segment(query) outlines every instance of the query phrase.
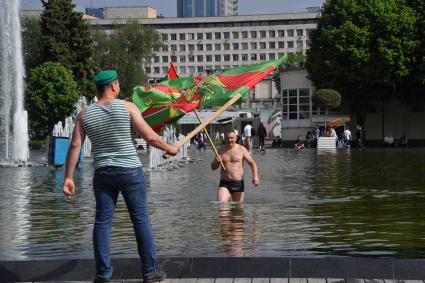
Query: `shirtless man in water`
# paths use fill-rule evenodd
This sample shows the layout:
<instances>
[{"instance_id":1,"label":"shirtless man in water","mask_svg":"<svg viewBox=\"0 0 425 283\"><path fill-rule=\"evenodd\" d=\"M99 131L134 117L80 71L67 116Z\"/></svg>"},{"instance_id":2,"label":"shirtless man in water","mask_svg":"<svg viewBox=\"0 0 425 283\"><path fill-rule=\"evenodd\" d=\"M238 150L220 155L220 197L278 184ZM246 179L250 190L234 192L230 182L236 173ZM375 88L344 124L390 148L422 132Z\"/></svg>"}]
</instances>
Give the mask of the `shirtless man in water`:
<instances>
[{"instance_id":1,"label":"shirtless man in water","mask_svg":"<svg viewBox=\"0 0 425 283\"><path fill-rule=\"evenodd\" d=\"M236 143L236 135L233 131L226 134L226 145L219 150L219 155L212 161L211 166L212 170L215 170L220 167L220 162L222 161L226 169L226 170L221 169L221 178L217 195L217 201L223 202L231 200L237 202L243 202L244 198L243 162L246 161L251 168L252 172L252 181L255 186L258 186L259 182L258 170L255 162L250 155L246 148Z\"/></svg>"}]
</instances>

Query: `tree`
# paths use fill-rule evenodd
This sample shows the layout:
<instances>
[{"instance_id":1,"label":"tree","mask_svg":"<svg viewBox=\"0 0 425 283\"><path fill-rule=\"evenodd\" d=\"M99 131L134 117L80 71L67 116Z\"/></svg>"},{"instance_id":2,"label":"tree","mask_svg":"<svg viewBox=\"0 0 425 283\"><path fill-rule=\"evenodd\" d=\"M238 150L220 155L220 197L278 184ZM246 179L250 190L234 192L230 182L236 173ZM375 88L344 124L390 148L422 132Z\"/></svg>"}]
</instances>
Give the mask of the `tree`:
<instances>
[{"instance_id":1,"label":"tree","mask_svg":"<svg viewBox=\"0 0 425 283\"><path fill-rule=\"evenodd\" d=\"M41 64L42 60L41 56L42 52L41 29L40 20L35 17L23 17L22 22L23 30L22 34L22 38L25 68L27 75L29 74L31 69Z\"/></svg>"},{"instance_id":2,"label":"tree","mask_svg":"<svg viewBox=\"0 0 425 283\"><path fill-rule=\"evenodd\" d=\"M81 94L90 98L94 97L95 87L92 80L96 67L93 60L94 44L91 30L89 25L83 18L83 14L79 12L74 11L75 6L71 0L42 0L44 10L41 16L41 25L43 49L43 62L50 61L58 62L66 68L72 70L75 79L78 83Z\"/></svg>"},{"instance_id":3,"label":"tree","mask_svg":"<svg viewBox=\"0 0 425 283\"><path fill-rule=\"evenodd\" d=\"M423 104L425 101L425 33L425 1L421 0L407 0L408 5L415 11L417 19L416 30L416 37L418 44L414 56L414 64L410 74L403 83L403 87L405 90L405 94L402 98L402 101L419 107L418 102Z\"/></svg>"},{"instance_id":4,"label":"tree","mask_svg":"<svg viewBox=\"0 0 425 283\"><path fill-rule=\"evenodd\" d=\"M319 88L333 88L344 94L344 101L350 102L352 114L356 115L358 123L363 125L366 119L368 107L371 103L388 99L399 91L400 82L409 75L414 60L413 56L417 43L415 36L416 17L414 11L402 0L328 0L323 7L322 16L319 22L317 30L311 31L311 47L307 52L307 60L306 65L312 82Z\"/></svg>"},{"instance_id":5,"label":"tree","mask_svg":"<svg viewBox=\"0 0 425 283\"><path fill-rule=\"evenodd\" d=\"M79 100L79 95L77 82L73 80L72 72L57 62L46 62L41 65L31 70L30 77L27 83L27 87L26 108L29 114L30 134L32 138L38 140L43 139L49 134L53 127L57 122L62 120L73 112L75 103Z\"/></svg>"},{"instance_id":6,"label":"tree","mask_svg":"<svg viewBox=\"0 0 425 283\"><path fill-rule=\"evenodd\" d=\"M325 126L326 124L326 114L328 110L329 109L333 109L339 107L341 104L341 97L340 93L335 90L331 89L321 89L316 91L312 97L312 102L316 105L320 107L325 109L324 124Z\"/></svg>"},{"instance_id":7,"label":"tree","mask_svg":"<svg viewBox=\"0 0 425 283\"><path fill-rule=\"evenodd\" d=\"M127 24L116 28L114 32L109 36L103 32L99 31L95 33L95 42L96 40L95 53L96 61L102 69L113 69L117 70L119 77L121 89L121 98L130 97L135 86L145 84L147 79L143 66L153 54L154 50L158 50L162 45L159 33L152 28L142 26L136 21L129 21Z\"/></svg>"}]
</instances>

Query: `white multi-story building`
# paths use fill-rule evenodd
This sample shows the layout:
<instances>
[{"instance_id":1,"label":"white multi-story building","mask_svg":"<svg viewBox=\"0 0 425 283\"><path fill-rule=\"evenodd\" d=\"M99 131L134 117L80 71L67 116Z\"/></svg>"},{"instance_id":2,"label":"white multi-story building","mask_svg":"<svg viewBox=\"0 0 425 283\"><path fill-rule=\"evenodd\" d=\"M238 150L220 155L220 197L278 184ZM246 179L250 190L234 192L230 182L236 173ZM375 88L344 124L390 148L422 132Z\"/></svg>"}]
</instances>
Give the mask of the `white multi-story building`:
<instances>
[{"instance_id":1,"label":"white multi-story building","mask_svg":"<svg viewBox=\"0 0 425 283\"><path fill-rule=\"evenodd\" d=\"M320 15L319 13L284 13L283 14L253 15L218 17L174 18L138 19L141 25L153 26L161 35L164 45L160 50L156 50L150 61L145 63L146 74L152 79L161 79L166 75L171 61L175 65L180 76L203 75L211 71L220 71L239 66L256 63L268 60L275 60L282 56L309 48L309 32L316 28ZM276 98L279 94L270 78L263 81L255 87L250 104L245 106L252 108L272 108ZM114 25L124 24L128 21L124 19L104 19L89 21L92 25L110 32Z\"/></svg>"}]
</instances>

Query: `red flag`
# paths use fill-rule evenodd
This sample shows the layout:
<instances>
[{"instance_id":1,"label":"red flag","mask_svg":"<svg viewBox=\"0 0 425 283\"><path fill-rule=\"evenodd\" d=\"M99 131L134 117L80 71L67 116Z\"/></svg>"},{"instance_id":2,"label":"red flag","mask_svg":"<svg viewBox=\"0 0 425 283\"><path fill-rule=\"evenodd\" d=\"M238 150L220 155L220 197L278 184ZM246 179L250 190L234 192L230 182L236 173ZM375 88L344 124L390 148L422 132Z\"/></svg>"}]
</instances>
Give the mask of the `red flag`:
<instances>
[{"instance_id":1,"label":"red flag","mask_svg":"<svg viewBox=\"0 0 425 283\"><path fill-rule=\"evenodd\" d=\"M171 61L170 66L167 74L164 78L164 80L174 80L179 78L177 74L176 68L175 67Z\"/></svg>"}]
</instances>

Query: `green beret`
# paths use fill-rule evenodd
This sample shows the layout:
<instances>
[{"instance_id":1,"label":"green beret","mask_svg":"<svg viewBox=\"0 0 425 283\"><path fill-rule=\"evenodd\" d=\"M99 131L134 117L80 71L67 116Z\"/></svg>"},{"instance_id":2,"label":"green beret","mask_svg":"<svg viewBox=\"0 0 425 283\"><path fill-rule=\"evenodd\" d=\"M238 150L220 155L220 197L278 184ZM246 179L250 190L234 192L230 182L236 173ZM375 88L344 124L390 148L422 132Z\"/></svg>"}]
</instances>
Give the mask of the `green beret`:
<instances>
[{"instance_id":1,"label":"green beret","mask_svg":"<svg viewBox=\"0 0 425 283\"><path fill-rule=\"evenodd\" d=\"M118 76L116 71L112 70L106 70L99 72L95 77L93 81L96 85L106 85L117 79Z\"/></svg>"}]
</instances>

